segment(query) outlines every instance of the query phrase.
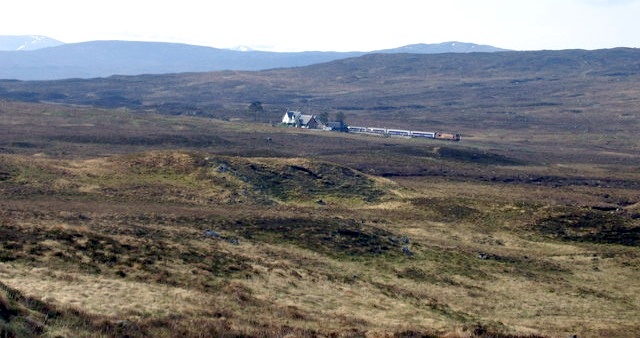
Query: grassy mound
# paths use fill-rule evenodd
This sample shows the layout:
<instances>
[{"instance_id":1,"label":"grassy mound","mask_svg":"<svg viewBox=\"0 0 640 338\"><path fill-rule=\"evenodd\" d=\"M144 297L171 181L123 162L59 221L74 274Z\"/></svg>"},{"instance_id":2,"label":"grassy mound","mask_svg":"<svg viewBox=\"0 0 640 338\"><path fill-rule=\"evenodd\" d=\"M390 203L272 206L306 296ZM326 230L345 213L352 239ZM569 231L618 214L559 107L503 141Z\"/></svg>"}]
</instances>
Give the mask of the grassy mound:
<instances>
[{"instance_id":1,"label":"grassy mound","mask_svg":"<svg viewBox=\"0 0 640 338\"><path fill-rule=\"evenodd\" d=\"M34 194L50 194L99 199L106 197L117 200L144 200L158 202L175 202L198 205L219 204L293 202L299 203L316 202L321 204L335 202L364 203L380 201L388 192L388 188L368 176L349 168L329 163L299 159L257 158L244 158L181 152L148 152L102 159L75 161L55 161L35 158L3 157L0 175L5 192L10 195L27 197Z\"/></svg>"}]
</instances>

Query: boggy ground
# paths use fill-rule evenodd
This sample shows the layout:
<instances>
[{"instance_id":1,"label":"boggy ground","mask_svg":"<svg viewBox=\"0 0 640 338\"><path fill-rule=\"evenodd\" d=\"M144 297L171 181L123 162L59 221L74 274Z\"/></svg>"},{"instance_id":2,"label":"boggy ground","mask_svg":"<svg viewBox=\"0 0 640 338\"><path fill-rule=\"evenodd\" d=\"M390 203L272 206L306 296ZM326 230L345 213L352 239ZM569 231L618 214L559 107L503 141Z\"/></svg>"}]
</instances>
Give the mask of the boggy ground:
<instances>
[{"instance_id":1,"label":"boggy ground","mask_svg":"<svg viewBox=\"0 0 640 338\"><path fill-rule=\"evenodd\" d=\"M133 336L216 336L281 337L285 336L438 337L635 337L638 331L640 198L637 165L630 158L635 142L608 157L590 157L587 148L577 155L570 144L542 162L550 143L515 151L508 140L471 140L458 144L444 142L322 133L181 117L171 117L73 107L6 103L1 117L8 132L0 136L4 151L0 158L0 328L1 336Z\"/></svg>"}]
</instances>

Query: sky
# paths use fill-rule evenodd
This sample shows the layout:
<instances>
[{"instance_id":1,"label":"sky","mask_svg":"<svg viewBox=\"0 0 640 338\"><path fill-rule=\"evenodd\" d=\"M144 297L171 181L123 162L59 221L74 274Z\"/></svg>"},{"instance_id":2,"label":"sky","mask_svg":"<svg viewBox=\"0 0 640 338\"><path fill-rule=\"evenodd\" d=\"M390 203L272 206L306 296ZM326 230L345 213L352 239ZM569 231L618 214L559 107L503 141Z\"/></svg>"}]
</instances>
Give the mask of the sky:
<instances>
[{"instance_id":1,"label":"sky","mask_svg":"<svg viewBox=\"0 0 640 338\"><path fill-rule=\"evenodd\" d=\"M594 49L620 47L640 47L640 0L389 0L385 1L335 0L184 0L176 1L154 0L4 0L0 14L0 35L43 35L68 43L96 40L126 40L176 42L222 48L249 47L253 49L275 51L369 51L403 46L418 43L436 43L454 41L475 43L516 50L567 49Z\"/></svg>"}]
</instances>

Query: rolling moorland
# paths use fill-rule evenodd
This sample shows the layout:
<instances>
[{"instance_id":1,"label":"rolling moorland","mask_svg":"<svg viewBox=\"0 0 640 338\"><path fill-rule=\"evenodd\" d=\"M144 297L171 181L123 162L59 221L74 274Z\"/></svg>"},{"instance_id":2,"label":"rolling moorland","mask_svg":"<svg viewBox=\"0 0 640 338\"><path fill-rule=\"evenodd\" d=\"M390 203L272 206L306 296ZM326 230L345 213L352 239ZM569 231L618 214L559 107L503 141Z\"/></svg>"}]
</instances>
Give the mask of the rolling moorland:
<instances>
[{"instance_id":1,"label":"rolling moorland","mask_svg":"<svg viewBox=\"0 0 640 338\"><path fill-rule=\"evenodd\" d=\"M640 109L640 53L632 48L595 51L561 51L426 55L404 54L370 55L299 68L246 72L236 71L52 81L0 81L0 336L80 337L85 336L384 337L636 337L639 331L640 278ZM287 108L346 115L348 124L461 132L462 142L381 137L284 128L276 123ZM263 112L249 112L248 105L261 100Z\"/></svg>"}]
</instances>

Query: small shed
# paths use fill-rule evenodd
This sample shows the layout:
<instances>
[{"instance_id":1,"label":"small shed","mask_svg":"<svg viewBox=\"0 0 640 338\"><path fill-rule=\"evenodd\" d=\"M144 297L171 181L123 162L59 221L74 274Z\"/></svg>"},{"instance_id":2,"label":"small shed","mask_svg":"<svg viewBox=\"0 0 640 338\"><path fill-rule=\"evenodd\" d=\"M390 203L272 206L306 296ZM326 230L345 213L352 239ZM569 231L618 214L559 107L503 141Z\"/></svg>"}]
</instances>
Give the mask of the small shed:
<instances>
[{"instance_id":1,"label":"small shed","mask_svg":"<svg viewBox=\"0 0 640 338\"><path fill-rule=\"evenodd\" d=\"M331 131L348 132L348 127L344 122L340 121L332 121L326 123L324 129L327 130Z\"/></svg>"}]
</instances>

